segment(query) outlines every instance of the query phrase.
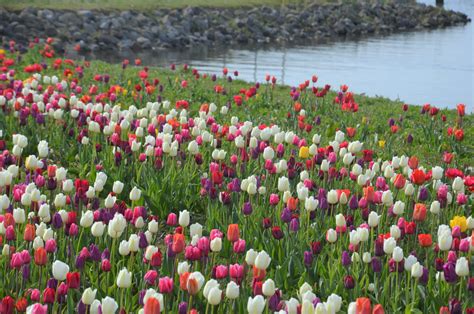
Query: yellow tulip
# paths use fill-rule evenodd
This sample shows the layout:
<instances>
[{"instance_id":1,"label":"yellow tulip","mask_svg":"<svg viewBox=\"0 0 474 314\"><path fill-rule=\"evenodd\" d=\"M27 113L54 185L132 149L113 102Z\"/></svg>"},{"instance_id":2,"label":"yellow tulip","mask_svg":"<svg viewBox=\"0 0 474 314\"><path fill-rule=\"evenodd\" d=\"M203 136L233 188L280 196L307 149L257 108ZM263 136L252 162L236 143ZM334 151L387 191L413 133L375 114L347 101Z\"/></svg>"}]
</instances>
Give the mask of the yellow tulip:
<instances>
[{"instance_id":1,"label":"yellow tulip","mask_svg":"<svg viewBox=\"0 0 474 314\"><path fill-rule=\"evenodd\" d=\"M306 146L302 146L299 151L299 157L305 159L309 157L309 148Z\"/></svg>"},{"instance_id":2,"label":"yellow tulip","mask_svg":"<svg viewBox=\"0 0 474 314\"><path fill-rule=\"evenodd\" d=\"M461 232L465 232L467 229L467 220L465 216L454 216L452 220L450 222L450 227L453 228L456 226L459 226L461 230Z\"/></svg>"}]
</instances>

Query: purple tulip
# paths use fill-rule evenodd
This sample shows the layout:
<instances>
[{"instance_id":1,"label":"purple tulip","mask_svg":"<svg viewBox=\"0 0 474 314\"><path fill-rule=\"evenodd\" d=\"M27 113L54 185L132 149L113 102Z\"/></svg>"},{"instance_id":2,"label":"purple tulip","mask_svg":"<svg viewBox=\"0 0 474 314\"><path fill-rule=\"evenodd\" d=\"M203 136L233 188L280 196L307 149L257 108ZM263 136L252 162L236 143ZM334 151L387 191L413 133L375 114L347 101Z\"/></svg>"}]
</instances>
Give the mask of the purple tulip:
<instances>
[{"instance_id":1,"label":"purple tulip","mask_svg":"<svg viewBox=\"0 0 474 314\"><path fill-rule=\"evenodd\" d=\"M356 195L355 194L350 198L349 203L349 207L352 211L353 210L357 209L359 204L358 205L358 200Z\"/></svg>"},{"instance_id":2,"label":"purple tulip","mask_svg":"<svg viewBox=\"0 0 474 314\"><path fill-rule=\"evenodd\" d=\"M186 302L181 302L178 307L178 314L185 314L187 313L187 309L188 307Z\"/></svg>"},{"instance_id":3,"label":"purple tulip","mask_svg":"<svg viewBox=\"0 0 474 314\"><path fill-rule=\"evenodd\" d=\"M342 254L341 261L343 266L346 267L350 266L351 262L351 258L348 252L347 251L343 251Z\"/></svg>"},{"instance_id":4,"label":"purple tulip","mask_svg":"<svg viewBox=\"0 0 474 314\"><path fill-rule=\"evenodd\" d=\"M373 272L377 273L381 271L382 269L382 264L379 258L375 257L373 257L371 261L371 265Z\"/></svg>"},{"instance_id":5,"label":"purple tulip","mask_svg":"<svg viewBox=\"0 0 474 314\"><path fill-rule=\"evenodd\" d=\"M449 302L449 308L450 314L462 314L462 306L460 301L456 299L451 299Z\"/></svg>"},{"instance_id":6,"label":"purple tulip","mask_svg":"<svg viewBox=\"0 0 474 314\"><path fill-rule=\"evenodd\" d=\"M305 251L304 254L304 262L307 267L310 267L312 263L313 259L313 255L311 251Z\"/></svg>"},{"instance_id":7,"label":"purple tulip","mask_svg":"<svg viewBox=\"0 0 474 314\"><path fill-rule=\"evenodd\" d=\"M52 226L56 229L58 229L62 227L63 223L61 216L57 211L53 216L52 221Z\"/></svg>"},{"instance_id":8,"label":"purple tulip","mask_svg":"<svg viewBox=\"0 0 474 314\"><path fill-rule=\"evenodd\" d=\"M446 282L450 283L454 283L457 281L458 277L455 271L455 263L449 262L444 264L443 269L444 275Z\"/></svg>"},{"instance_id":9,"label":"purple tulip","mask_svg":"<svg viewBox=\"0 0 474 314\"><path fill-rule=\"evenodd\" d=\"M425 187L421 187L419 192L418 199L421 201L426 201L428 199L429 195L428 191Z\"/></svg>"},{"instance_id":10,"label":"purple tulip","mask_svg":"<svg viewBox=\"0 0 474 314\"><path fill-rule=\"evenodd\" d=\"M291 217L292 215L290 210L286 207L282 210L281 216L280 217L283 222L289 223L291 221Z\"/></svg>"},{"instance_id":11,"label":"purple tulip","mask_svg":"<svg viewBox=\"0 0 474 314\"><path fill-rule=\"evenodd\" d=\"M248 215L252 214L252 206L250 202L245 202L243 206L243 207L242 211L244 215L248 216Z\"/></svg>"},{"instance_id":12,"label":"purple tulip","mask_svg":"<svg viewBox=\"0 0 474 314\"><path fill-rule=\"evenodd\" d=\"M295 232L297 232L299 229L299 220L297 218L293 218L292 220L291 218L290 227L290 231Z\"/></svg>"},{"instance_id":13,"label":"purple tulip","mask_svg":"<svg viewBox=\"0 0 474 314\"><path fill-rule=\"evenodd\" d=\"M96 261L98 261L97 262L101 260L101 253L99 249L95 244L91 244L89 247L90 256L91 260Z\"/></svg>"}]
</instances>

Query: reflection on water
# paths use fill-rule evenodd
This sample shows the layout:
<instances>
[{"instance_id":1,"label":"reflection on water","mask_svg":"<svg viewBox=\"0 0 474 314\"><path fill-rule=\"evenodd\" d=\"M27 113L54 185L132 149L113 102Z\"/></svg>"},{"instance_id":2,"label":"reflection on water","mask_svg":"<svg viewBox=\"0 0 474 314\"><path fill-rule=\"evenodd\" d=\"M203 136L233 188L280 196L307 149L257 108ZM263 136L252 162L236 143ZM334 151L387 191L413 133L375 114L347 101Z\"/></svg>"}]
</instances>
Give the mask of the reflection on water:
<instances>
[{"instance_id":1,"label":"reflection on water","mask_svg":"<svg viewBox=\"0 0 474 314\"><path fill-rule=\"evenodd\" d=\"M142 58L146 64L165 65L172 63L188 63L203 72L220 74L223 67L227 67L230 71L239 70L239 78L251 81L263 81L266 74L277 76L278 82L290 85L296 85L316 74L320 84L330 84L335 87L345 83L355 92L373 96L380 95L414 104L430 103L436 106L453 108L459 103L465 103L469 112L474 112L474 101L473 90L474 84L473 45L473 22L465 26L429 31L411 32L376 38L371 38L358 41L345 41L308 47L300 46L285 48L234 49L209 51L205 49L175 52L156 52L134 55ZM474 14L474 0L445 0L445 8L466 12L471 18ZM436 0L423 0L424 3L434 4ZM120 58L111 61L120 61Z\"/></svg>"}]
</instances>

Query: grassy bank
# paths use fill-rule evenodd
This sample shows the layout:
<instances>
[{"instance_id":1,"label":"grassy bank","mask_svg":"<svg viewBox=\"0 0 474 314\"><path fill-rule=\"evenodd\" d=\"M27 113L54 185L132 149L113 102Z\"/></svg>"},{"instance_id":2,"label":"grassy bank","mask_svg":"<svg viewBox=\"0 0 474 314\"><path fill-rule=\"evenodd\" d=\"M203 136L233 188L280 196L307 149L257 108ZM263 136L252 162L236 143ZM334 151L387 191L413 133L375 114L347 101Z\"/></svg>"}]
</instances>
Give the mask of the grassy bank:
<instances>
[{"instance_id":1,"label":"grassy bank","mask_svg":"<svg viewBox=\"0 0 474 314\"><path fill-rule=\"evenodd\" d=\"M122 64L111 64L100 61L86 62L83 81L87 86L98 83L93 78L98 74L107 75L115 79L106 84L99 83L100 88L106 89L113 84L125 87L126 92L118 97L117 102L124 106L135 105L140 108L148 101L152 101L159 97L174 104L179 100L189 101L189 112L196 113L203 104L215 103L219 107L228 104L232 104L226 119L230 121L230 117L236 115L241 121L250 120L256 123L277 124L284 129L296 129L298 134L305 136L315 133L322 134L328 139L332 138L337 130L356 129L353 139L363 141L379 158L387 158L393 155L416 155L421 161L431 165L442 162L443 152L454 152L457 156L455 163L460 167L474 166L474 115L470 114L463 117L461 126L464 133L463 141L459 141L452 135L448 135L449 129L455 130L459 121L456 110L436 109L423 113L421 106L404 106L403 102L390 100L382 97L370 97L354 94L348 89L346 93L340 93L341 86L331 86L325 97L317 97L311 88L317 88L319 93L325 88L325 81L319 80L314 84L311 77L302 78L300 86L294 90L299 94L297 99L289 86L284 86L263 81L257 90L255 95L246 100L245 92L253 88L253 84L238 79L234 72L240 69L228 69L228 74L218 76L215 81L197 69L183 69L183 65L178 65L174 71L167 68L149 67L147 74L148 80L160 81L151 95L133 90L144 83L139 75L143 67L132 65L134 60L130 60L130 65L123 69ZM335 102L338 94L350 97L358 107L357 111L351 110L341 110L341 104ZM305 112L304 124L312 126L310 130L298 129L299 105ZM23 64L39 62L36 53L30 53L24 56ZM236 95L242 95L244 111L234 105ZM44 73L51 75L61 73L49 67ZM27 78L30 74L20 73L20 77ZM77 63L74 65L84 67L84 63ZM186 81L187 87L183 88L181 83ZM216 88L224 90L216 93Z\"/></svg>"}]
</instances>

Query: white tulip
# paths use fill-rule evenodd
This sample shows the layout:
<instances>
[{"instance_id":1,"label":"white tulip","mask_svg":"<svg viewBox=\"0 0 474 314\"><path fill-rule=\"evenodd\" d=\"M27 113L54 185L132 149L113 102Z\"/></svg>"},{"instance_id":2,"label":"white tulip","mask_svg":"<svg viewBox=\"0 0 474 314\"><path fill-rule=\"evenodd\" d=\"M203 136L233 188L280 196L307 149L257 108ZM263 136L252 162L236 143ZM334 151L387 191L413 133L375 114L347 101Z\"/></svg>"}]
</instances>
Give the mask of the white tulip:
<instances>
[{"instance_id":1,"label":"white tulip","mask_svg":"<svg viewBox=\"0 0 474 314\"><path fill-rule=\"evenodd\" d=\"M56 280L60 281L64 281L66 278L66 276L69 271L69 266L65 263L58 260L56 260L52 265L52 270L53 276Z\"/></svg>"}]
</instances>

